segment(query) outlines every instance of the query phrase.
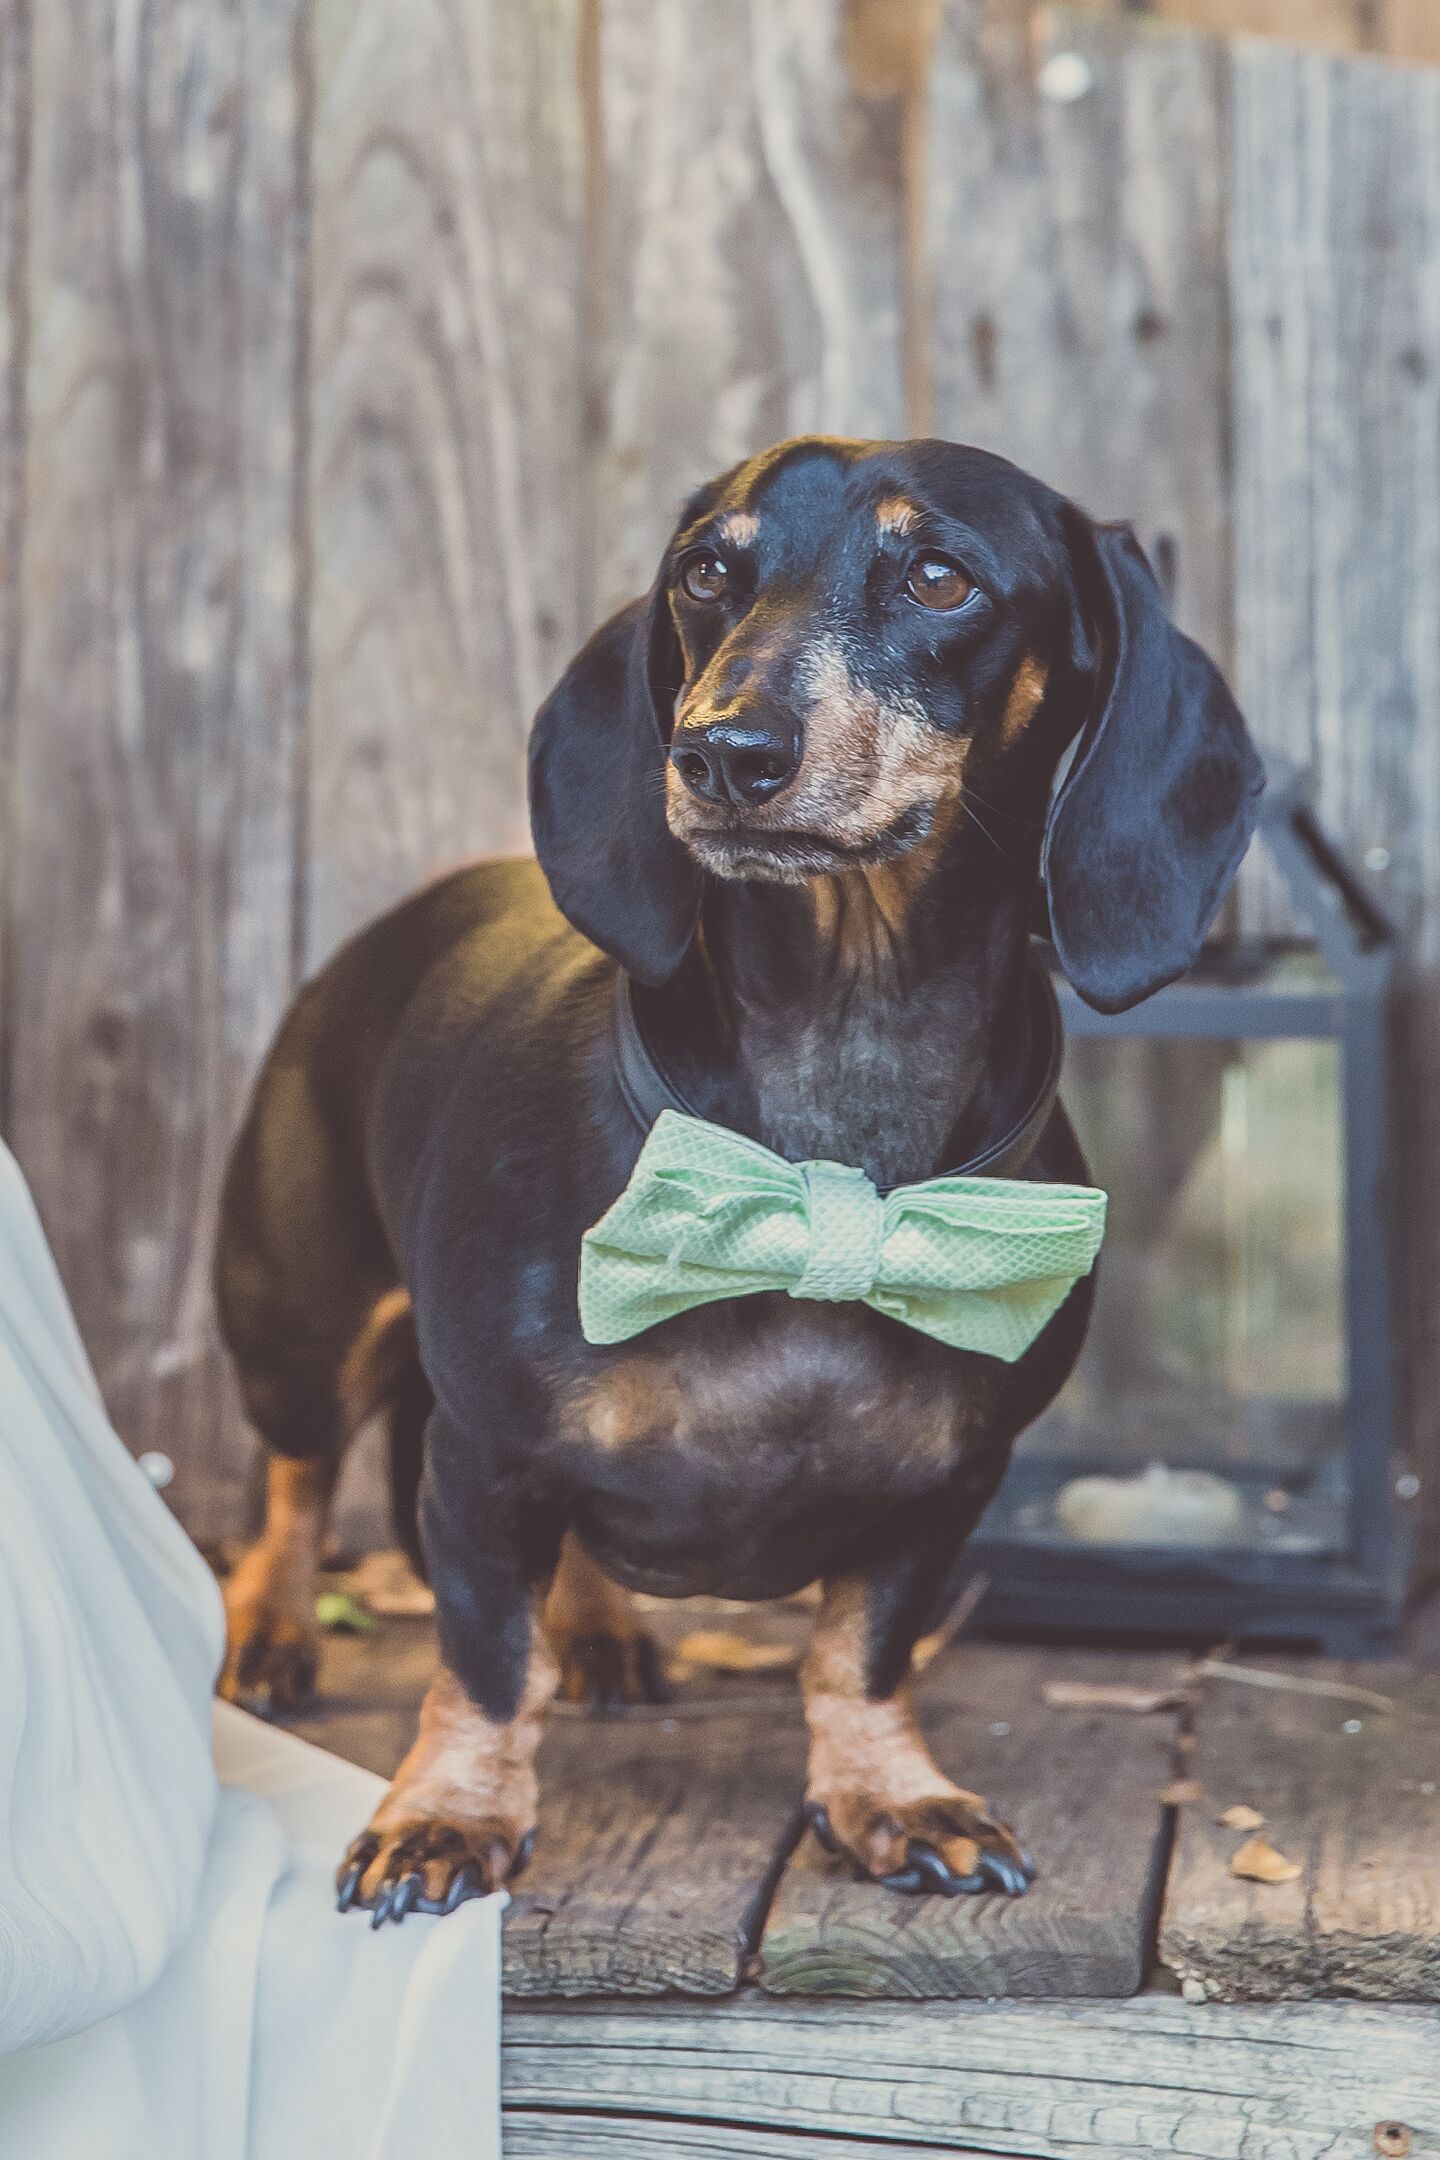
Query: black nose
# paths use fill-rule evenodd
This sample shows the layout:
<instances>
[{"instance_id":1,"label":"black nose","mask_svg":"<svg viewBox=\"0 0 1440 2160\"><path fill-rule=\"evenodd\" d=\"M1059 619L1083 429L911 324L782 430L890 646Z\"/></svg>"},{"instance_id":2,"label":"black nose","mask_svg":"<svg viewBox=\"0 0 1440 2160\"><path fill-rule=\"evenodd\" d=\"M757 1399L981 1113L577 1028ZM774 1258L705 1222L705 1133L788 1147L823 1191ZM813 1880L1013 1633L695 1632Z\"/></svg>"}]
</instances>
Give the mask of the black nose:
<instances>
[{"instance_id":1,"label":"black nose","mask_svg":"<svg viewBox=\"0 0 1440 2160\"><path fill-rule=\"evenodd\" d=\"M688 790L702 800L739 806L756 806L780 792L794 776L801 758L798 735L776 728L721 721L703 728L683 728L673 736L670 759Z\"/></svg>"}]
</instances>

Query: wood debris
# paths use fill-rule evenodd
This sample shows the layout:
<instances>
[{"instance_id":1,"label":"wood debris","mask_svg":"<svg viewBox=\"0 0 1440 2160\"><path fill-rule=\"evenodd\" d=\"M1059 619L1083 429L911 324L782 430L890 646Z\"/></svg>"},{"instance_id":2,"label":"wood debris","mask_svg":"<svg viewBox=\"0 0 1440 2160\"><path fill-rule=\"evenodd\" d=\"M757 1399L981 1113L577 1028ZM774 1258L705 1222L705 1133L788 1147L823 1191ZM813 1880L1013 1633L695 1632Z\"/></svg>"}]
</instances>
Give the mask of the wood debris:
<instances>
[{"instance_id":1,"label":"wood debris","mask_svg":"<svg viewBox=\"0 0 1440 2160\"><path fill-rule=\"evenodd\" d=\"M1176 1778L1160 1790L1158 1797L1163 1806L1180 1807L1197 1804L1204 1798L1204 1790L1198 1781L1190 1778Z\"/></svg>"},{"instance_id":2,"label":"wood debris","mask_svg":"<svg viewBox=\"0 0 1440 2160\"><path fill-rule=\"evenodd\" d=\"M1049 1708L1078 1711L1107 1710L1137 1715L1146 1715L1182 1707L1188 1699L1186 1691L1178 1686L1151 1688L1123 1684L1076 1681L1049 1681L1042 1684L1042 1699Z\"/></svg>"},{"instance_id":3,"label":"wood debris","mask_svg":"<svg viewBox=\"0 0 1440 2160\"><path fill-rule=\"evenodd\" d=\"M1218 1658L1205 1658L1196 1663L1192 1671L1197 1678L1227 1680L1267 1689L1304 1694L1358 1704L1381 1713L1392 1713L1396 1707L1393 1698L1359 1686L1309 1676L1293 1675L1265 1668L1249 1666Z\"/></svg>"},{"instance_id":4,"label":"wood debris","mask_svg":"<svg viewBox=\"0 0 1440 2160\"><path fill-rule=\"evenodd\" d=\"M1246 1804L1238 1803L1224 1809L1217 1819L1220 1826L1236 1831L1248 1832L1258 1830L1264 1826L1266 1818L1261 1812Z\"/></svg>"},{"instance_id":5,"label":"wood debris","mask_svg":"<svg viewBox=\"0 0 1440 2160\"><path fill-rule=\"evenodd\" d=\"M1232 1856L1229 1864L1231 1874L1241 1879L1268 1884L1281 1884L1297 1880L1304 1872L1302 1865L1289 1859L1258 1835L1247 1838Z\"/></svg>"},{"instance_id":6,"label":"wood debris","mask_svg":"<svg viewBox=\"0 0 1440 2160\"><path fill-rule=\"evenodd\" d=\"M702 1630L687 1634L676 1646L672 1667L731 1674L749 1674L793 1669L799 1662L799 1650L790 1644L754 1642L736 1634Z\"/></svg>"}]
</instances>

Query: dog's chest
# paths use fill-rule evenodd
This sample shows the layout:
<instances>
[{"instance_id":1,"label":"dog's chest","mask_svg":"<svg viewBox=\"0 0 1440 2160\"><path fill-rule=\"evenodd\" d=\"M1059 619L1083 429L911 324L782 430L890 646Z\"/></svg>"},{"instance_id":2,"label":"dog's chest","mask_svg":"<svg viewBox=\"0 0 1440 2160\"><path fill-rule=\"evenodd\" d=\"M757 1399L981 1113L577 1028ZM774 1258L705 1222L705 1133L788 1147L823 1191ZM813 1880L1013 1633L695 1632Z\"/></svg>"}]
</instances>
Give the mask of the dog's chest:
<instances>
[{"instance_id":1,"label":"dog's chest","mask_svg":"<svg viewBox=\"0 0 1440 2160\"><path fill-rule=\"evenodd\" d=\"M565 1437L613 1465L668 1459L702 1482L740 1477L751 1495L903 1492L941 1482L957 1459L985 1407L958 1380L958 1361L913 1334L886 1325L862 1307L801 1304L777 1293L699 1310L667 1325L661 1338L640 1338L612 1354L567 1392L562 1421Z\"/></svg>"}]
</instances>

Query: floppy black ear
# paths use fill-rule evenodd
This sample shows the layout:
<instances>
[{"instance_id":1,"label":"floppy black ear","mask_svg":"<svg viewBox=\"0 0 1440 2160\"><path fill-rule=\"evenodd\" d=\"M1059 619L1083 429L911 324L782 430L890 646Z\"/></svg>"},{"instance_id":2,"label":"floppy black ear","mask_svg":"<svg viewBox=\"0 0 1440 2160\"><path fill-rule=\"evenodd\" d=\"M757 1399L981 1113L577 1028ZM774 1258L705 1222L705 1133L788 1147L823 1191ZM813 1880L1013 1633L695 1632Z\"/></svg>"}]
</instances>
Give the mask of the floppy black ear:
<instances>
[{"instance_id":1,"label":"floppy black ear","mask_svg":"<svg viewBox=\"0 0 1440 2160\"><path fill-rule=\"evenodd\" d=\"M1041 854L1052 936L1068 978L1087 1003L1106 1014L1127 1010L1189 967L1254 829L1265 773L1240 713L1215 665L1167 617L1161 592L1141 548L1127 527L1099 527L1074 511L1070 544L1097 660L1093 700L1068 772L1051 805Z\"/></svg>"},{"instance_id":2,"label":"floppy black ear","mask_svg":"<svg viewBox=\"0 0 1440 2160\"><path fill-rule=\"evenodd\" d=\"M699 867L665 824L664 791L668 713L680 683L680 661L664 593L660 588L623 609L592 636L540 709L531 732L529 764L531 824L536 852L557 905L571 923L644 984L660 984L674 974L694 934L700 895Z\"/></svg>"}]
</instances>

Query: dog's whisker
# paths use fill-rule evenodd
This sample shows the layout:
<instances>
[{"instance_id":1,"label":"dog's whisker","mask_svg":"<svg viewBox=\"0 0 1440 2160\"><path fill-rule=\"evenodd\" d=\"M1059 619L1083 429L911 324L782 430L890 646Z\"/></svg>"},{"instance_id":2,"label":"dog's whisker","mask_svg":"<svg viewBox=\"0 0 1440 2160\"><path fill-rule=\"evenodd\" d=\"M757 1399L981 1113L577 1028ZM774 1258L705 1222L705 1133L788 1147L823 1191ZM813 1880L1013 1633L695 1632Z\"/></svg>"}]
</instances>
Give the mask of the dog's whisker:
<instances>
[{"instance_id":1,"label":"dog's whisker","mask_svg":"<svg viewBox=\"0 0 1440 2160\"><path fill-rule=\"evenodd\" d=\"M988 828L978 814L971 806L969 802L963 794L960 798L960 807L965 814L996 850L1002 861L1010 861L1006 851L994 834Z\"/></svg>"},{"instance_id":2,"label":"dog's whisker","mask_svg":"<svg viewBox=\"0 0 1440 2160\"><path fill-rule=\"evenodd\" d=\"M964 790L967 799L976 803L990 815L1024 829L1038 830L1041 821L1004 810L979 794L973 786L967 782Z\"/></svg>"}]
</instances>

